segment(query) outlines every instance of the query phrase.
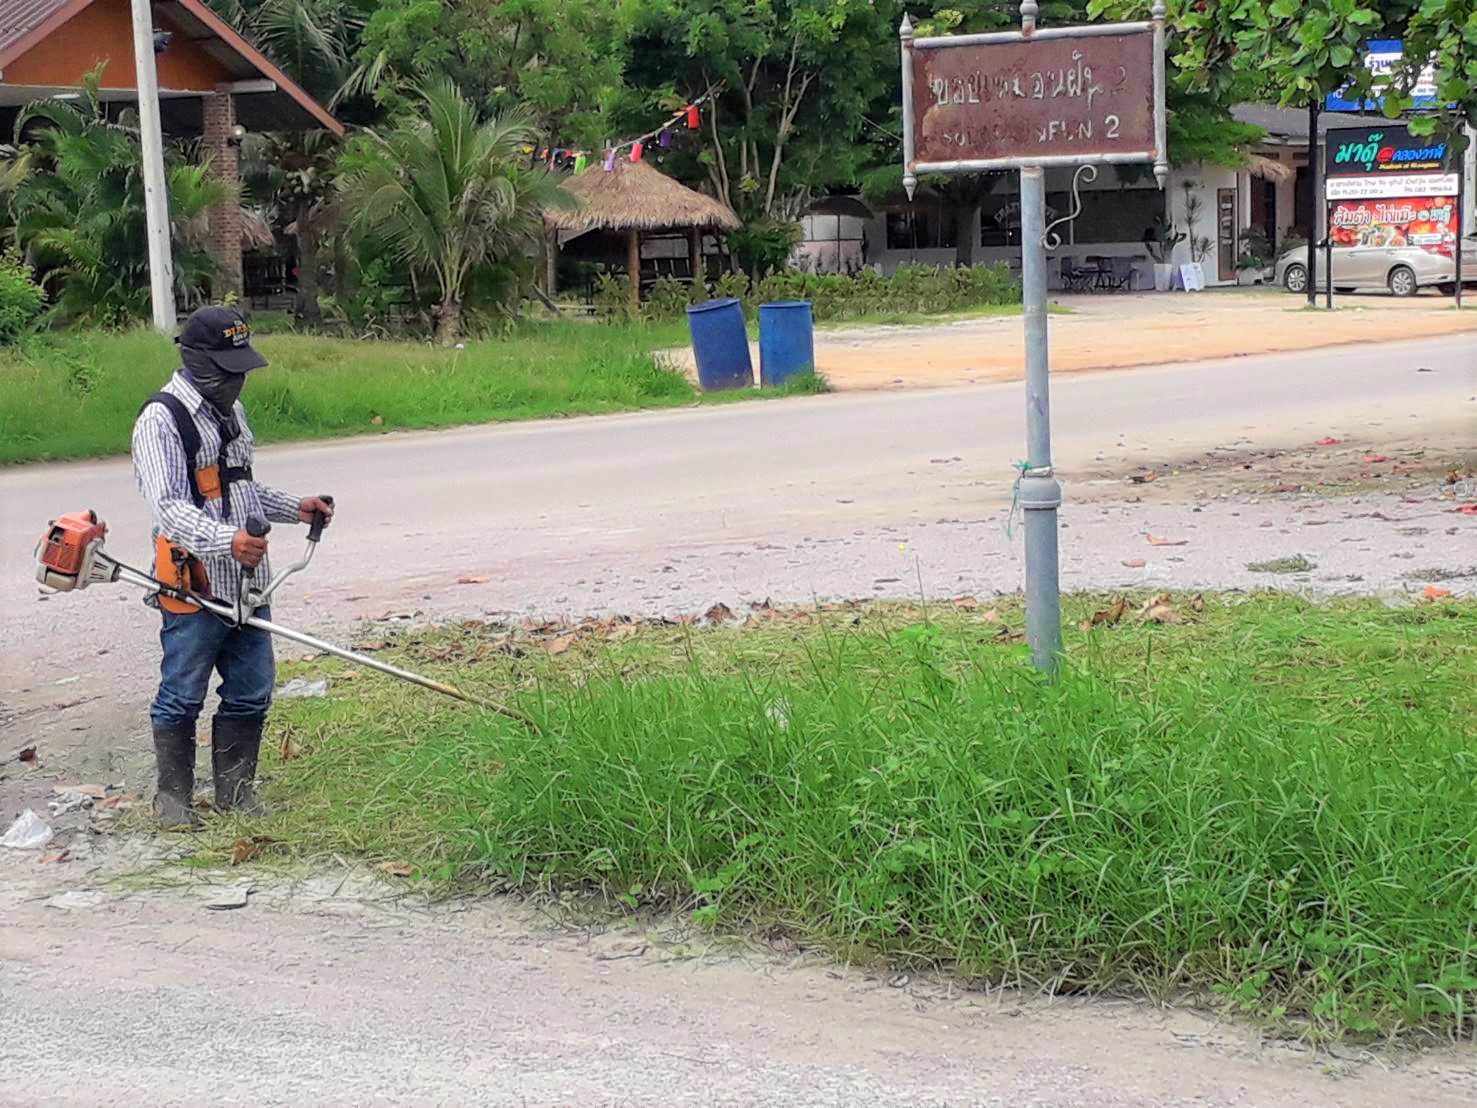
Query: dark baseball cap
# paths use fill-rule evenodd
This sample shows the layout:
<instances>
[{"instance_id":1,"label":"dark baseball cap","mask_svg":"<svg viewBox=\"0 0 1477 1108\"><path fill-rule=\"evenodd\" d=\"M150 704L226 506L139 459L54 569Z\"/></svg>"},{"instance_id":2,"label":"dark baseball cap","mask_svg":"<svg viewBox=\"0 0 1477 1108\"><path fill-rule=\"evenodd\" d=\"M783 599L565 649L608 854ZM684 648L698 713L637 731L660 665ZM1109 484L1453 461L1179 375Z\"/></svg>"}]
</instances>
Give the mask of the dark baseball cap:
<instances>
[{"instance_id":1,"label":"dark baseball cap","mask_svg":"<svg viewBox=\"0 0 1477 1108\"><path fill-rule=\"evenodd\" d=\"M197 310L189 316L175 341L183 348L205 354L216 367L227 372L242 374L269 364L250 344L251 330L244 316L235 309L223 307L205 307Z\"/></svg>"}]
</instances>

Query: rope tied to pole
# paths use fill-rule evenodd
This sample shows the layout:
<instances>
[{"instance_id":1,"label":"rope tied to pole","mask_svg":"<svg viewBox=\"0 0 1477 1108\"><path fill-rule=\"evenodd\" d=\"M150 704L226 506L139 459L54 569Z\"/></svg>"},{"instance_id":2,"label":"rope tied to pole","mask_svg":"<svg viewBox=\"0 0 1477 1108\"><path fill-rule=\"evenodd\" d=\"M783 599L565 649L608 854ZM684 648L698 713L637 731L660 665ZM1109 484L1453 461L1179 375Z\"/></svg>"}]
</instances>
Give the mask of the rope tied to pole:
<instances>
[{"instance_id":1,"label":"rope tied to pole","mask_svg":"<svg viewBox=\"0 0 1477 1108\"><path fill-rule=\"evenodd\" d=\"M1020 507L1020 483L1027 473L1033 468L1030 462L1025 460L1018 460L1011 463L1011 468L1017 471L1012 486L1012 500L1004 526L1004 531L1008 540L1013 540L1016 520Z\"/></svg>"}]
</instances>

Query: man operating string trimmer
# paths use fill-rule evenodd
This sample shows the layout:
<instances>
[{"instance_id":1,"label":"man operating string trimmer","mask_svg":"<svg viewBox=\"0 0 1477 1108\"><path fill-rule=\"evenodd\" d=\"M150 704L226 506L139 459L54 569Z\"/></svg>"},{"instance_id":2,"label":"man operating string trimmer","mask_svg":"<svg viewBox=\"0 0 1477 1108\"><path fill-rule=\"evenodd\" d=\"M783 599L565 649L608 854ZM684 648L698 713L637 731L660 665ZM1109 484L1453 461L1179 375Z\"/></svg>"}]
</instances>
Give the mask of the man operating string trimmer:
<instances>
[{"instance_id":1,"label":"man operating string trimmer","mask_svg":"<svg viewBox=\"0 0 1477 1108\"><path fill-rule=\"evenodd\" d=\"M248 373L269 364L252 346L249 326L239 311L213 306L192 313L178 338L182 367L143 407L132 434L135 479L152 512L156 550L155 575L161 582L236 604L245 579L270 579L265 533L250 521L326 523L334 512L332 497L293 495L257 482L252 472L253 440L239 396ZM192 804L196 750L195 730L213 669L220 674L220 705L213 721L211 751L216 809L262 814L253 786L265 719L271 702L275 672L271 635L260 627L226 621L194 605L160 594L162 659L160 686L150 709L158 776L154 812L167 827L199 826ZM269 620L265 607L255 614Z\"/></svg>"}]
</instances>

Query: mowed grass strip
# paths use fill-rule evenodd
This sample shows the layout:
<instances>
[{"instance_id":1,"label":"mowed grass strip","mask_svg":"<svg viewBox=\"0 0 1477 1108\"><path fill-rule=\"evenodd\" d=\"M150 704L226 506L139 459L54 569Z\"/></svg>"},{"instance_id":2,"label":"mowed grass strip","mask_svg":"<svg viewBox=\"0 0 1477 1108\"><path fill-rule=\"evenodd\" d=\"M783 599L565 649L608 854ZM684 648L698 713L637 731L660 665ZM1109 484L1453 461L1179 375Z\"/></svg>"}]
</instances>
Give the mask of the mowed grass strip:
<instances>
[{"instance_id":1,"label":"mowed grass strip","mask_svg":"<svg viewBox=\"0 0 1477 1108\"><path fill-rule=\"evenodd\" d=\"M253 374L243 394L254 433L263 443L373 432L642 409L693 403L698 393L685 377L657 363L656 350L686 344L685 325L600 325L570 321L522 325L508 338L468 342L461 351L412 342L341 339L315 335L275 334L258 336L256 344L272 365ZM108 455L127 452L132 424L143 401L163 384L180 362L172 342L150 331L117 332L80 332L35 336L19 347L0 349L0 463Z\"/></svg>"},{"instance_id":2,"label":"mowed grass strip","mask_svg":"<svg viewBox=\"0 0 1477 1108\"><path fill-rule=\"evenodd\" d=\"M1018 642L1019 613L884 607L772 616L739 629L651 628L553 645L480 624L391 641L384 655L511 698L540 721L541 734L372 675L316 663L333 680L329 699L282 703L275 738L295 756L269 766L267 796L281 811L264 828L299 857L343 853L409 865L430 881L593 892L630 907L675 908L722 927L781 926L851 956L948 966L971 978L1073 989L1129 988L1163 998L1191 992L1274 1022L1296 1019L1327 1033L1426 1030L1470 1037L1477 992L1477 605L1447 601L1392 610L1375 601L1317 605L1286 597L1214 597L1183 625L1124 624L1068 633L1070 661L1054 685L1037 679ZM1068 604L1074 624L1097 604L1083 597ZM217 853L239 832L227 824L216 831Z\"/></svg>"}]
</instances>

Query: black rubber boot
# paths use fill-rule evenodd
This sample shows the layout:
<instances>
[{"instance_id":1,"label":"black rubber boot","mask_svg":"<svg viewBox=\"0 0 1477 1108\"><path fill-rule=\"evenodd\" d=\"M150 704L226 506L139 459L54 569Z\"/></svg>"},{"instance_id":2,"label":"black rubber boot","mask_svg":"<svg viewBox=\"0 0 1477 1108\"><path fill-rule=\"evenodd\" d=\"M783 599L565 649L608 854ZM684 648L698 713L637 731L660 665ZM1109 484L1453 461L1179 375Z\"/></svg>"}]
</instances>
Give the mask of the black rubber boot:
<instances>
[{"instance_id":1,"label":"black rubber boot","mask_svg":"<svg viewBox=\"0 0 1477 1108\"><path fill-rule=\"evenodd\" d=\"M254 785L264 721L216 716L213 722L212 749L216 810L221 811L235 811L250 817L265 815L265 809L255 795Z\"/></svg>"},{"instance_id":2,"label":"black rubber boot","mask_svg":"<svg viewBox=\"0 0 1477 1108\"><path fill-rule=\"evenodd\" d=\"M157 790L153 806L156 815L164 827L170 829L198 829L202 822L192 807L196 750L194 723L166 726L154 725L153 736L157 767Z\"/></svg>"}]
</instances>

